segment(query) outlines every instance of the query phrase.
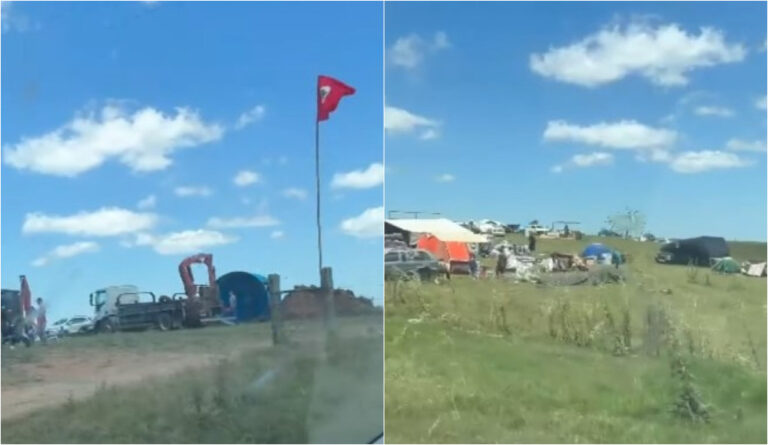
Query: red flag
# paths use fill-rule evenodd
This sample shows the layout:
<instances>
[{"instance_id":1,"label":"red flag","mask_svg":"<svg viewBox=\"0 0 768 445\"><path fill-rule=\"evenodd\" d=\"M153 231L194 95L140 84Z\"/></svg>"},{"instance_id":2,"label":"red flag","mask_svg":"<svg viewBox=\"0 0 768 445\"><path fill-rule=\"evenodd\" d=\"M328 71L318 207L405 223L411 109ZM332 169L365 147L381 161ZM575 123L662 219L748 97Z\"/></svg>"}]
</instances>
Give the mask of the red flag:
<instances>
[{"instance_id":1,"label":"red flag","mask_svg":"<svg viewBox=\"0 0 768 445\"><path fill-rule=\"evenodd\" d=\"M21 296L22 308L25 315L30 311L31 307L31 292L26 278L23 274L22 276L20 276L21 281L20 298Z\"/></svg>"},{"instance_id":2,"label":"red flag","mask_svg":"<svg viewBox=\"0 0 768 445\"><path fill-rule=\"evenodd\" d=\"M321 75L318 76L317 95L317 121L323 121L328 119L331 112L335 111L343 96L355 94L355 89L331 77Z\"/></svg>"}]
</instances>

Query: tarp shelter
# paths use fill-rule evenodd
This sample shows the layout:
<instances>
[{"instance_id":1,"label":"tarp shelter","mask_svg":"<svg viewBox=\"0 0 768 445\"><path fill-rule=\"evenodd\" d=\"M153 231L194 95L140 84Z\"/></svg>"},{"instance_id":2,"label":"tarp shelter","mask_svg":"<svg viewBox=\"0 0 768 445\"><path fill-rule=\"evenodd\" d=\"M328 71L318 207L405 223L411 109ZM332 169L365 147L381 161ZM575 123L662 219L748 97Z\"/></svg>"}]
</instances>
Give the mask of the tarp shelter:
<instances>
[{"instance_id":1,"label":"tarp shelter","mask_svg":"<svg viewBox=\"0 0 768 445\"><path fill-rule=\"evenodd\" d=\"M471 231L452 221L444 218L434 218L430 219L389 219L385 220L385 234L401 233L408 244L412 245L416 244L423 235L432 235L445 242L480 243L484 243L488 242L488 238L482 235L476 234Z\"/></svg>"},{"instance_id":2,"label":"tarp shelter","mask_svg":"<svg viewBox=\"0 0 768 445\"><path fill-rule=\"evenodd\" d=\"M584 258L590 257L594 257L598 259L598 262L605 263L612 263L614 256L617 256L619 264L624 263L625 259L620 252L601 243L592 243L585 247L580 256Z\"/></svg>"},{"instance_id":3,"label":"tarp shelter","mask_svg":"<svg viewBox=\"0 0 768 445\"><path fill-rule=\"evenodd\" d=\"M719 260L713 265L712 269L717 272L729 274L735 273L739 273L741 270L740 264L731 258L723 258Z\"/></svg>"},{"instance_id":4,"label":"tarp shelter","mask_svg":"<svg viewBox=\"0 0 768 445\"><path fill-rule=\"evenodd\" d=\"M234 292L236 299L235 317L238 322L256 320L265 320L270 318L269 299L267 287L267 281L264 276L243 272L231 272L219 277L216 281L219 291L220 298L225 309L230 307L229 298L230 292Z\"/></svg>"},{"instance_id":5,"label":"tarp shelter","mask_svg":"<svg viewBox=\"0 0 768 445\"><path fill-rule=\"evenodd\" d=\"M754 263L749 265L745 273L749 276L758 277L764 277L767 275L767 271L768 267L766 261L761 263Z\"/></svg>"},{"instance_id":6,"label":"tarp shelter","mask_svg":"<svg viewBox=\"0 0 768 445\"><path fill-rule=\"evenodd\" d=\"M470 261L470 252L466 243L454 241L444 241L433 235L424 235L417 241L417 247L428 251L432 253L439 259L451 263L466 263Z\"/></svg>"},{"instance_id":7,"label":"tarp shelter","mask_svg":"<svg viewBox=\"0 0 768 445\"><path fill-rule=\"evenodd\" d=\"M666 262L677 264L687 264L692 263L698 265L704 265L709 266L711 259L725 257L729 256L729 249L725 239L721 237L701 236L701 237L679 240L663 245L660 250L662 254L667 254Z\"/></svg>"}]
</instances>

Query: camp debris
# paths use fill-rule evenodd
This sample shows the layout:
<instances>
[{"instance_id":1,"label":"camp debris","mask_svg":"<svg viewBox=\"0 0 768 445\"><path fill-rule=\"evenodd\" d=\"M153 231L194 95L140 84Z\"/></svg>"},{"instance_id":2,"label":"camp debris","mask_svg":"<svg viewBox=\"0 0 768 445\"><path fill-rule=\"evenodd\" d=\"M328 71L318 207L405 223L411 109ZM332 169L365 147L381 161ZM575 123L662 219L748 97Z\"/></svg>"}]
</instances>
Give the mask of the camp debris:
<instances>
[{"instance_id":1,"label":"camp debris","mask_svg":"<svg viewBox=\"0 0 768 445\"><path fill-rule=\"evenodd\" d=\"M744 275L755 277L766 277L768 270L767 264L764 260L763 262L747 262L743 263L741 270Z\"/></svg>"}]
</instances>

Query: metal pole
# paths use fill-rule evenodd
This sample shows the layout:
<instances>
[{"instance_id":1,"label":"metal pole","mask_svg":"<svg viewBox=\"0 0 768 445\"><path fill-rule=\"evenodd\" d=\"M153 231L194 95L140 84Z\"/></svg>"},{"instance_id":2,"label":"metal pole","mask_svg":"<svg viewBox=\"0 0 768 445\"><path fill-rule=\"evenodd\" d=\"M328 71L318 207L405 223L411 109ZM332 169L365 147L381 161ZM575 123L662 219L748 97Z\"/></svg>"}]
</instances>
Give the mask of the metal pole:
<instances>
[{"instance_id":1,"label":"metal pole","mask_svg":"<svg viewBox=\"0 0 768 445\"><path fill-rule=\"evenodd\" d=\"M321 219L320 194L320 165L319 142L319 120L316 119L315 146L316 174L316 208L317 212L316 215L317 233L318 255L318 270L321 281L322 279L323 260L322 253Z\"/></svg>"},{"instance_id":2,"label":"metal pole","mask_svg":"<svg viewBox=\"0 0 768 445\"><path fill-rule=\"evenodd\" d=\"M282 330L282 321L280 307L281 296L280 283L280 276L276 274L272 274L268 276L268 284L271 326L272 330L273 345L276 346L283 343L284 338Z\"/></svg>"}]
</instances>

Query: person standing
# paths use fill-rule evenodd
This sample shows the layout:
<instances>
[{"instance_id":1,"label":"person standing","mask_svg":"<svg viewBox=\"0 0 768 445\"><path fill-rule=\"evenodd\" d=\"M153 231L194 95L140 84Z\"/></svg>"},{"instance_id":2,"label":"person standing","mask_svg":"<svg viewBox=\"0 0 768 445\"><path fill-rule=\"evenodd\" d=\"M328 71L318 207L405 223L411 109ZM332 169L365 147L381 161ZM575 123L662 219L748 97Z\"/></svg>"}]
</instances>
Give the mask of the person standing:
<instances>
[{"instance_id":1,"label":"person standing","mask_svg":"<svg viewBox=\"0 0 768 445\"><path fill-rule=\"evenodd\" d=\"M231 312L232 316L236 316L237 298L236 293L235 295L234 291L230 291L229 294L229 311Z\"/></svg>"},{"instance_id":2,"label":"person standing","mask_svg":"<svg viewBox=\"0 0 768 445\"><path fill-rule=\"evenodd\" d=\"M47 319L46 318L46 307L42 299L43 298L37 298L37 333L40 340L44 345L47 341L45 332Z\"/></svg>"},{"instance_id":3,"label":"person standing","mask_svg":"<svg viewBox=\"0 0 768 445\"><path fill-rule=\"evenodd\" d=\"M469 265L470 273L473 278L478 278L478 264L474 252L470 252Z\"/></svg>"},{"instance_id":4,"label":"person standing","mask_svg":"<svg viewBox=\"0 0 768 445\"><path fill-rule=\"evenodd\" d=\"M528 238L528 244L529 250L532 254L535 250L536 244L536 240L535 233L531 231Z\"/></svg>"},{"instance_id":5,"label":"person standing","mask_svg":"<svg viewBox=\"0 0 768 445\"><path fill-rule=\"evenodd\" d=\"M497 260L496 269L496 277L501 278L506 270L507 264L507 252L505 248L504 248L499 251Z\"/></svg>"}]
</instances>

